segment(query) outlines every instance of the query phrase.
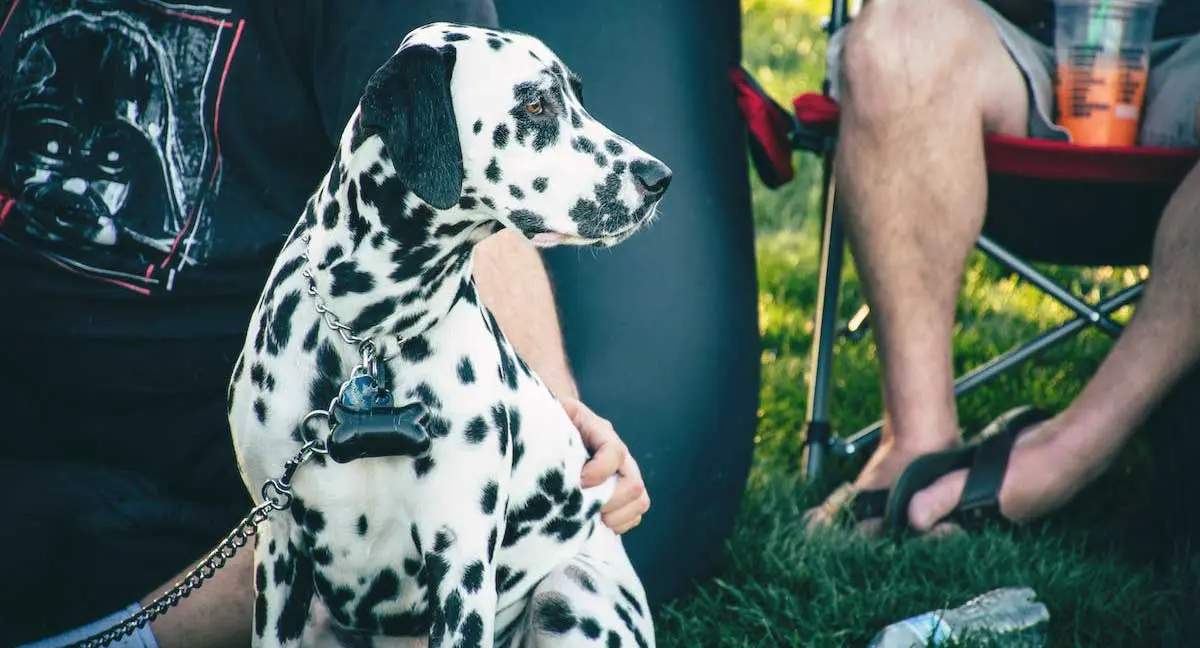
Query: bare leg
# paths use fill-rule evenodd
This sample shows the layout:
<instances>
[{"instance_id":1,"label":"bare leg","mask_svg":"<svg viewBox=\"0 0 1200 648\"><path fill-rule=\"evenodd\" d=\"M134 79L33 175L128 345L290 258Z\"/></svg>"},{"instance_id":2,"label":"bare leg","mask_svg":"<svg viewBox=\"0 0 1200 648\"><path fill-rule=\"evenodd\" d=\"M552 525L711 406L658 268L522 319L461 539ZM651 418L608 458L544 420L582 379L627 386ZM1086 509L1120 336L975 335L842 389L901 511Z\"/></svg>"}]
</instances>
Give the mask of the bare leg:
<instances>
[{"instance_id":1,"label":"bare leg","mask_svg":"<svg viewBox=\"0 0 1200 648\"><path fill-rule=\"evenodd\" d=\"M872 0L846 35L843 60L842 123L835 171L839 184L840 205L866 296L872 308L882 368L886 419L882 443L854 484L860 488L887 488L915 455L954 446L959 438L952 384L951 334L956 301L967 256L981 230L985 212L986 180L983 140L985 131L1025 136L1028 112L1027 93L1023 77L979 6L971 0Z\"/></svg>"},{"instance_id":2,"label":"bare leg","mask_svg":"<svg viewBox=\"0 0 1200 648\"><path fill-rule=\"evenodd\" d=\"M1022 436L1014 450L1000 493L1001 512L1010 519L1025 520L1041 516L1065 503L1106 468L1130 436L1175 383L1200 357L1200 166L1195 167L1172 198L1159 225L1152 260L1152 273L1133 320L1088 384L1068 408L1053 419ZM957 504L965 481L965 471L949 475L915 496L910 505L910 521L917 530L928 530Z\"/></svg>"}]
</instances>

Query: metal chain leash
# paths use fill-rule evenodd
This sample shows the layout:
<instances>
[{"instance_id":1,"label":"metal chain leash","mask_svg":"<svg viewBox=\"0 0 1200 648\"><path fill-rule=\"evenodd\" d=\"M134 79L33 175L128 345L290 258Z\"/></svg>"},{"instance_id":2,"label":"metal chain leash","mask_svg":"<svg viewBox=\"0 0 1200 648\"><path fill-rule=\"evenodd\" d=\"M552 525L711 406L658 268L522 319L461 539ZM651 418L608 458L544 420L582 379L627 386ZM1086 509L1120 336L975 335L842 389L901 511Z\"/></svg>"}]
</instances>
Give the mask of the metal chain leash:
<instances>
[{"instance_id":1,"label":"metal chain leash","mask_svg":"<svg viewBox=\"0 0 1200 648\"><path fill-rule=\"evenodd\" d=\"M164 614L198 589L220 569L257 534L259 526L274 512L286 510L292 504L291 485L296 470L315 454L323 454L327 452L322 442L314 440L305 444L298 453L285 463L282 477L265 482L262 489L263 503L257 506L211 551L199 563L168 591L124 621L102 632L72 644L67 648L100 648L131 635ZM308 418L326 412L311 413Z\"/></svg>"}]
</instances>

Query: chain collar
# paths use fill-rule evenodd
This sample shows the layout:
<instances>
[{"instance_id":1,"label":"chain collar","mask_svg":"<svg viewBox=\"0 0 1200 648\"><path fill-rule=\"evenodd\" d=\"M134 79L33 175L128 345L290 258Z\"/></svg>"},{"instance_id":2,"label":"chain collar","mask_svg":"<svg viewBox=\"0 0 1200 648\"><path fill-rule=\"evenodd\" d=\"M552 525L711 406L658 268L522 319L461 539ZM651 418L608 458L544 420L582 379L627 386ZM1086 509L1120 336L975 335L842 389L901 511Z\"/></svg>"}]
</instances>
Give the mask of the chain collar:
<instances>
[{"instance_id":1,"label":"chain collar","mask_svg":"<svg viewBox=\"0 0 1200 648\"><path fill-rule=\"evenodd\" d=\"M316 312L325 322L328 327L336 333L348 344L354 345L365 343L367 339L354 334L352 329L340 321L325 305L323 300L318 293L315 280L310 268L311 260L309 256L309 249L311 242L311 233L305 233L301 240L305 244L301 255L305 262L302 274L307 282L307 292L314 300Z\"/></svg>"}]
</instances>

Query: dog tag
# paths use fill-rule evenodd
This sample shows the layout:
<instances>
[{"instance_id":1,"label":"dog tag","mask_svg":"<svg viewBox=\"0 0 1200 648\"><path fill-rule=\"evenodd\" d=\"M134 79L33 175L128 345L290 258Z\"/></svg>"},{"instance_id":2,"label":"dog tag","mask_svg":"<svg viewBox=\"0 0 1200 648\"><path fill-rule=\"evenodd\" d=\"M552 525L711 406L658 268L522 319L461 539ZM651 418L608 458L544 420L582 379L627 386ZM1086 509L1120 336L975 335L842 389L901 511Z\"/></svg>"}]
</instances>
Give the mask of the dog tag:
<instances>
[{"instance_id":1,"label":"dog tag","mask_svg":"<svg viewBox=\"0 0 1200 648\"><path fill-rule=\"evenodd\" d=\"M429 414L422 403L411 403L399 408L389 407L375 407L363 412L346 407L339 399L330 412L333 423L327 445L329 455L335 462L346 463L360 458L399 456L419 456L429 450L430 438L421 421Z\"/></svg>"},{"instance_id":2,"label":"dog tag","mask_svg":"<svg viewBox=\"0 0 1200 648\"><path fill-rule=\"evenodd\" d=\"M388 408L392 406L393 400L389 391L381 387L373 377L364 374L356 376L345 382L340 389L338 402L345 408L352 411L361 412L379 408Z\"/></svg>"}]
</instances>

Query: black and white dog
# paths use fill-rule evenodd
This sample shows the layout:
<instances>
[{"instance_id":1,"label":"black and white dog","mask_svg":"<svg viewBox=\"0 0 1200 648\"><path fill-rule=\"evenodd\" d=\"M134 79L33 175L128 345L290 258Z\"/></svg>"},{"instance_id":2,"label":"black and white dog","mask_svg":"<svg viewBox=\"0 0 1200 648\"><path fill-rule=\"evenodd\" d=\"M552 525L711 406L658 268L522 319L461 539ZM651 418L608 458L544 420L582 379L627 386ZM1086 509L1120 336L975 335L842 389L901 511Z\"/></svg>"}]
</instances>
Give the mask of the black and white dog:
<instances>
[{"instance_id":1,"label":"black and white dog","mask_svg":"<svg viewBox=\"0 0 1200 648\"><path fill-rule=\"evenodd\" d=\"M579 81L543 43L523 34L441 23L416 29L370 79L331 168L281 252L257 308L230 386L230 420L244 480L256 497L307 441L328 441L330 454L318 454L295 473L292 506L267 520L256 543L255 645L436 646L654 646L654 632L642 587L617 536L598 520L613 483L582 490L579 473L589 453L556 398L513 350L477 294L470 275L473 245L503 228L512 228L537 245L614 245L650 221L671 178L669 169L591 117L582 107Z\"/></svg>"}]
</instances>

